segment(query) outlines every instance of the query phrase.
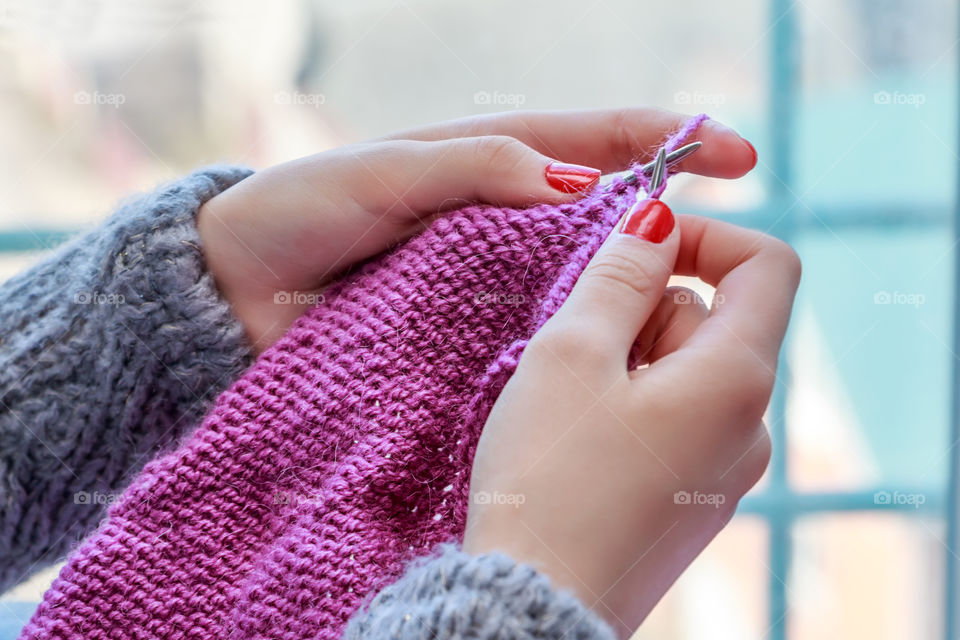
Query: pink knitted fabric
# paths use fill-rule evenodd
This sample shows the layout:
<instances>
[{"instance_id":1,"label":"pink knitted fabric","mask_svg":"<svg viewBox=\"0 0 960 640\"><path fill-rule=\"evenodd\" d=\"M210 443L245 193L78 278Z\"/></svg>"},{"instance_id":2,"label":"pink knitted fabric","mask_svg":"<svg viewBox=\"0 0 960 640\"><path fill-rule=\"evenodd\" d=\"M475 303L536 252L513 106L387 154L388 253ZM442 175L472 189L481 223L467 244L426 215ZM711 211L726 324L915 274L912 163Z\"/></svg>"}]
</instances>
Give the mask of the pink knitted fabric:
<instances>
[{"instance_id":1,"label":"pink knitted fabric","mask_svg":"<svg viewBox=\"0 0 960 640\"><path fill-rule=\"evenodd\" d=\"M463 534L472 457L484 421L530 336L560 307L582 270L636 195L637 183L618 180L573 204L512 209L472 205L438 219L428 230L329 288L323 302L308 312L229 389L220 396L210 414L180 448L149 463L110 510L102 526L73 553L20 638L119 639L336 638L365 597L400 575L407 561ZM706 118L700 115L664 144L671 151Z\"/></svg>"}]
</instances>

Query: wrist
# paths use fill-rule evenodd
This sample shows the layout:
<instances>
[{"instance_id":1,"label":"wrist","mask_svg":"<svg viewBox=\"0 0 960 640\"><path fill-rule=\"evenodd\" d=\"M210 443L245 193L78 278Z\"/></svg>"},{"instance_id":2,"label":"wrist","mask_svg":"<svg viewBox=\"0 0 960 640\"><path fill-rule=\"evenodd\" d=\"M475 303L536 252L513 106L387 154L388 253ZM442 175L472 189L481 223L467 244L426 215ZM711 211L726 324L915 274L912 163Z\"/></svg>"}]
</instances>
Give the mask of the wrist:
<instances>
[{"instance_id":1,"label":"wrist","mask_svg":"<svg viewBox=\"0 0 960 640\"><path fill-rule=\"evenodd\" d=\"M569 551L559 550L554 552L550 546L554 542L547 542L522 525L522 521L517 517L516 522L520 527L481 523L469 524L461 547L465 553L476 556L494 553L504 554L516 562L528 565L550 579L551 583L558 587L572 592L587 606L592 608L598 601L600 593L594 585L598 584L599 577L593 575L597 567L592 567L589 571L579 569L579 564Z\"/></svg>"},{"instance_id":2,"label":"wrist","mask_svg":"<svg viewBox=\"0 0 960 640\"><path fill-rule=\"evenodd\" d=\"M270 314L253 294L258 285L255 280L243 271L243 266L249 259L252 250L242 247L228 225L231 218L228 199L221 194L205 202L198 210L196 224L207 271L212 276L220 295L228 304L233 314L240 322L249 341L255 352L259 353L277 338L271 330Z\"/></svg>"}]
</instances>

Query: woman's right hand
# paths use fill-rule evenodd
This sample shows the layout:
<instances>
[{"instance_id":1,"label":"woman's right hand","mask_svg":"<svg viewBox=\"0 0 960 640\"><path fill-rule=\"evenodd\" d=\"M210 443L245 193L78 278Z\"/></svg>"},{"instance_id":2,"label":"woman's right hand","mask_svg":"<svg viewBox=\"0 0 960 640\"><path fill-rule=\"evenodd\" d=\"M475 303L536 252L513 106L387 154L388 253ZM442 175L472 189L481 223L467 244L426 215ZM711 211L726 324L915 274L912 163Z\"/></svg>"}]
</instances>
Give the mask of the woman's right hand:
<instances>
[{"instance_id":1,"label":"woman's right hand","mask_svg":"<svg viewBox=\"0 0 960 640\"><path fill-rule=\"evenodd\" d=\"M770 454L770 441L762 419L776 376L778 355L801 274L797 253L778 239L720 222L682 215L672 230L659 243L615 230L585 270L565 304L530 341L515 372L490 413L475 456L464 550L471 553L501 551L548 574L556 585L570 589L625 636L631 634L674 581L731 517L740 498L764 473ZM666 288L671 273L696 276L718 288L714 306L709 312L693 292ZM628 353L639 347L649 368L627 370ZM663 231L671 220L660 219Z\"/></svg>"}]
</instances>

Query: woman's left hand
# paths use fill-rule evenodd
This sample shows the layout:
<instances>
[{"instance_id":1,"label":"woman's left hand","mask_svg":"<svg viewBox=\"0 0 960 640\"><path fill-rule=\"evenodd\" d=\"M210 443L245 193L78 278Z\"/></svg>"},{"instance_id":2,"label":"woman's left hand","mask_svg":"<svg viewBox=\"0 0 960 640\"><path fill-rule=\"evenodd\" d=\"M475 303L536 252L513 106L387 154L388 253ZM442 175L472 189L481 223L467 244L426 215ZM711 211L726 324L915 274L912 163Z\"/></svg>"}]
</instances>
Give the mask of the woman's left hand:
<instances>
[{"instance_id":1,"label":"woman's left hand","mask_svg":"<svg viewBox=\"0 0 960 640\"><path fill-rule=\"evenodd\" d=\"M276 341L302 312L314 304L325 286L342 270L425 228L436 214L475 201L518 207L539 202L567 202L595 184L600 171L621 171L638 158L646 156L689 117L661 110L639 109L509 113L456 120L302 158L257 173L208 201L200 210L197 223L208 267L258 352ZM683 170L716 177L740 177L754 166L757 157L751 145L730 129L714 121L706 121L694 137L704 142L703 149L680 166Z\"/></svg>"}]
</instances>

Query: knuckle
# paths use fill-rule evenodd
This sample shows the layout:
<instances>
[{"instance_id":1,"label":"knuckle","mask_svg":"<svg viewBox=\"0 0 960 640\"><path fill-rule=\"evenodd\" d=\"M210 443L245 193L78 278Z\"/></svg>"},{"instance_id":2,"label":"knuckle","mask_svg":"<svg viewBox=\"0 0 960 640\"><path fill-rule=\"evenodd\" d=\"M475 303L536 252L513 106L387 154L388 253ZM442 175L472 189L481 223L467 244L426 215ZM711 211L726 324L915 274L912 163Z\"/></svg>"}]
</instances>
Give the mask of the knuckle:
<instances>
[{"instance_id":1,"label":"knuckle","mask_svg":"<svg viewBox=\"0 0 960 640\"><path fill-rule=\"evenodd\" d=\"M801 259L795 249L787 243L777 238L770 236L764 236L765 242L762 251L766 254L783 269L790 279L794 286L798 285L801 277L802 269Z\"/></svg>"},{"instance_id":2,"label":"knuckle","mask_svg":"<svg viewBox=\"0 0 960 640\"><path fill-rule=\"evenodd\" d=\"M615 251L610 251L595 258L584 270L583 276L590 286L610 287L628 294L645 298L653 296L659 297L656 285L657 281L653 267L643 260Z\"/></svg>"},{"instance_id":3,"label":"knuckle","mask_svg":"<svg viewBox=\"0 0 960 640\"><path fill-rule=\"evenodd\" d=\"M528 147L517 139L509 136L495 135L497 136L485 136L477 139L475 152L482 160L488 172L496 174L509 173L518 168L527 156Z\"/></svg>"},{"instance_id":4,"label":"knuckle","mask_svg":"<svg viewBox=\"0 0 960 640\"><path fill-rule=\"evenodd\" d=\"M603 357L600 349L594 341L584 339L583 333L572 328L562 327L549 328L545 327L533 336L527 346L526 351L530 353L535 360L553 366L560 362L574 368L602 361Z\"/></svg>"},{"instance_id":5,"label":"knuckle","mask_svg":"<svg viewBox=\"0 0 960 640\"><path fill-rule=\"evenodd\" d=\"M745 487L744 492L758 482L766 471L772 456L772 441L768 429L761 421L755 431L756 438L744 458L745 466L745 478L747 486Z\"/></svg>"},{"instance_id":6,"label":"knuckle","mask_svg":"<svg viewBox=\"0 0 960 640\"><path fill-rule=\"evenodd\" d=\"M729 490L739 498L747 492L761 479L768 467L772 453L772 444L769 432L762 422L757 422L752 424L750 428L741 440L742 448L731 450L730 455L734 457L733 465L729 470Z\"/></svg>"},{"instance_id":7,"label":"knuckle","mask_svg":"<svg viewBox=\"0 0 960 640\"><path fill-rule=\"evenodd\" d=\"M612 120L612 138L613 146L612 150L617 161L624 164L628 164L634 160L640 145L635 125L635 121L631 116L631 110L623 108L616 111Z\"/></svg>"},{"instance_id":8,"label":"knuckle","mask_svg":"<svg viewBox=\"0 0 960 640\"><path fill-rule=\"evenodd\" d=\"M754 424L761 420L769 403L775 380L775 375L751 356L752 362L745 366L735 367L731 370L737 372L736 376L731 376L733 387L729 395L736 424L752 428Z\"/></svg>"},{"instance_id":9,"label":"knuckle","mask_svg":"<svg viewBox=\"0 0 960 640\"><path fill-rule=\"evenodd\" d=\"M777 375L757 356L747 348L717 351L704 356L703 363L706 371L723 371L727 374L718 379L712 395L715 399L718 416L726 426L727 436L737 437L749 433L761 422L768 405Z\"/></svg>"}]
</instances>

